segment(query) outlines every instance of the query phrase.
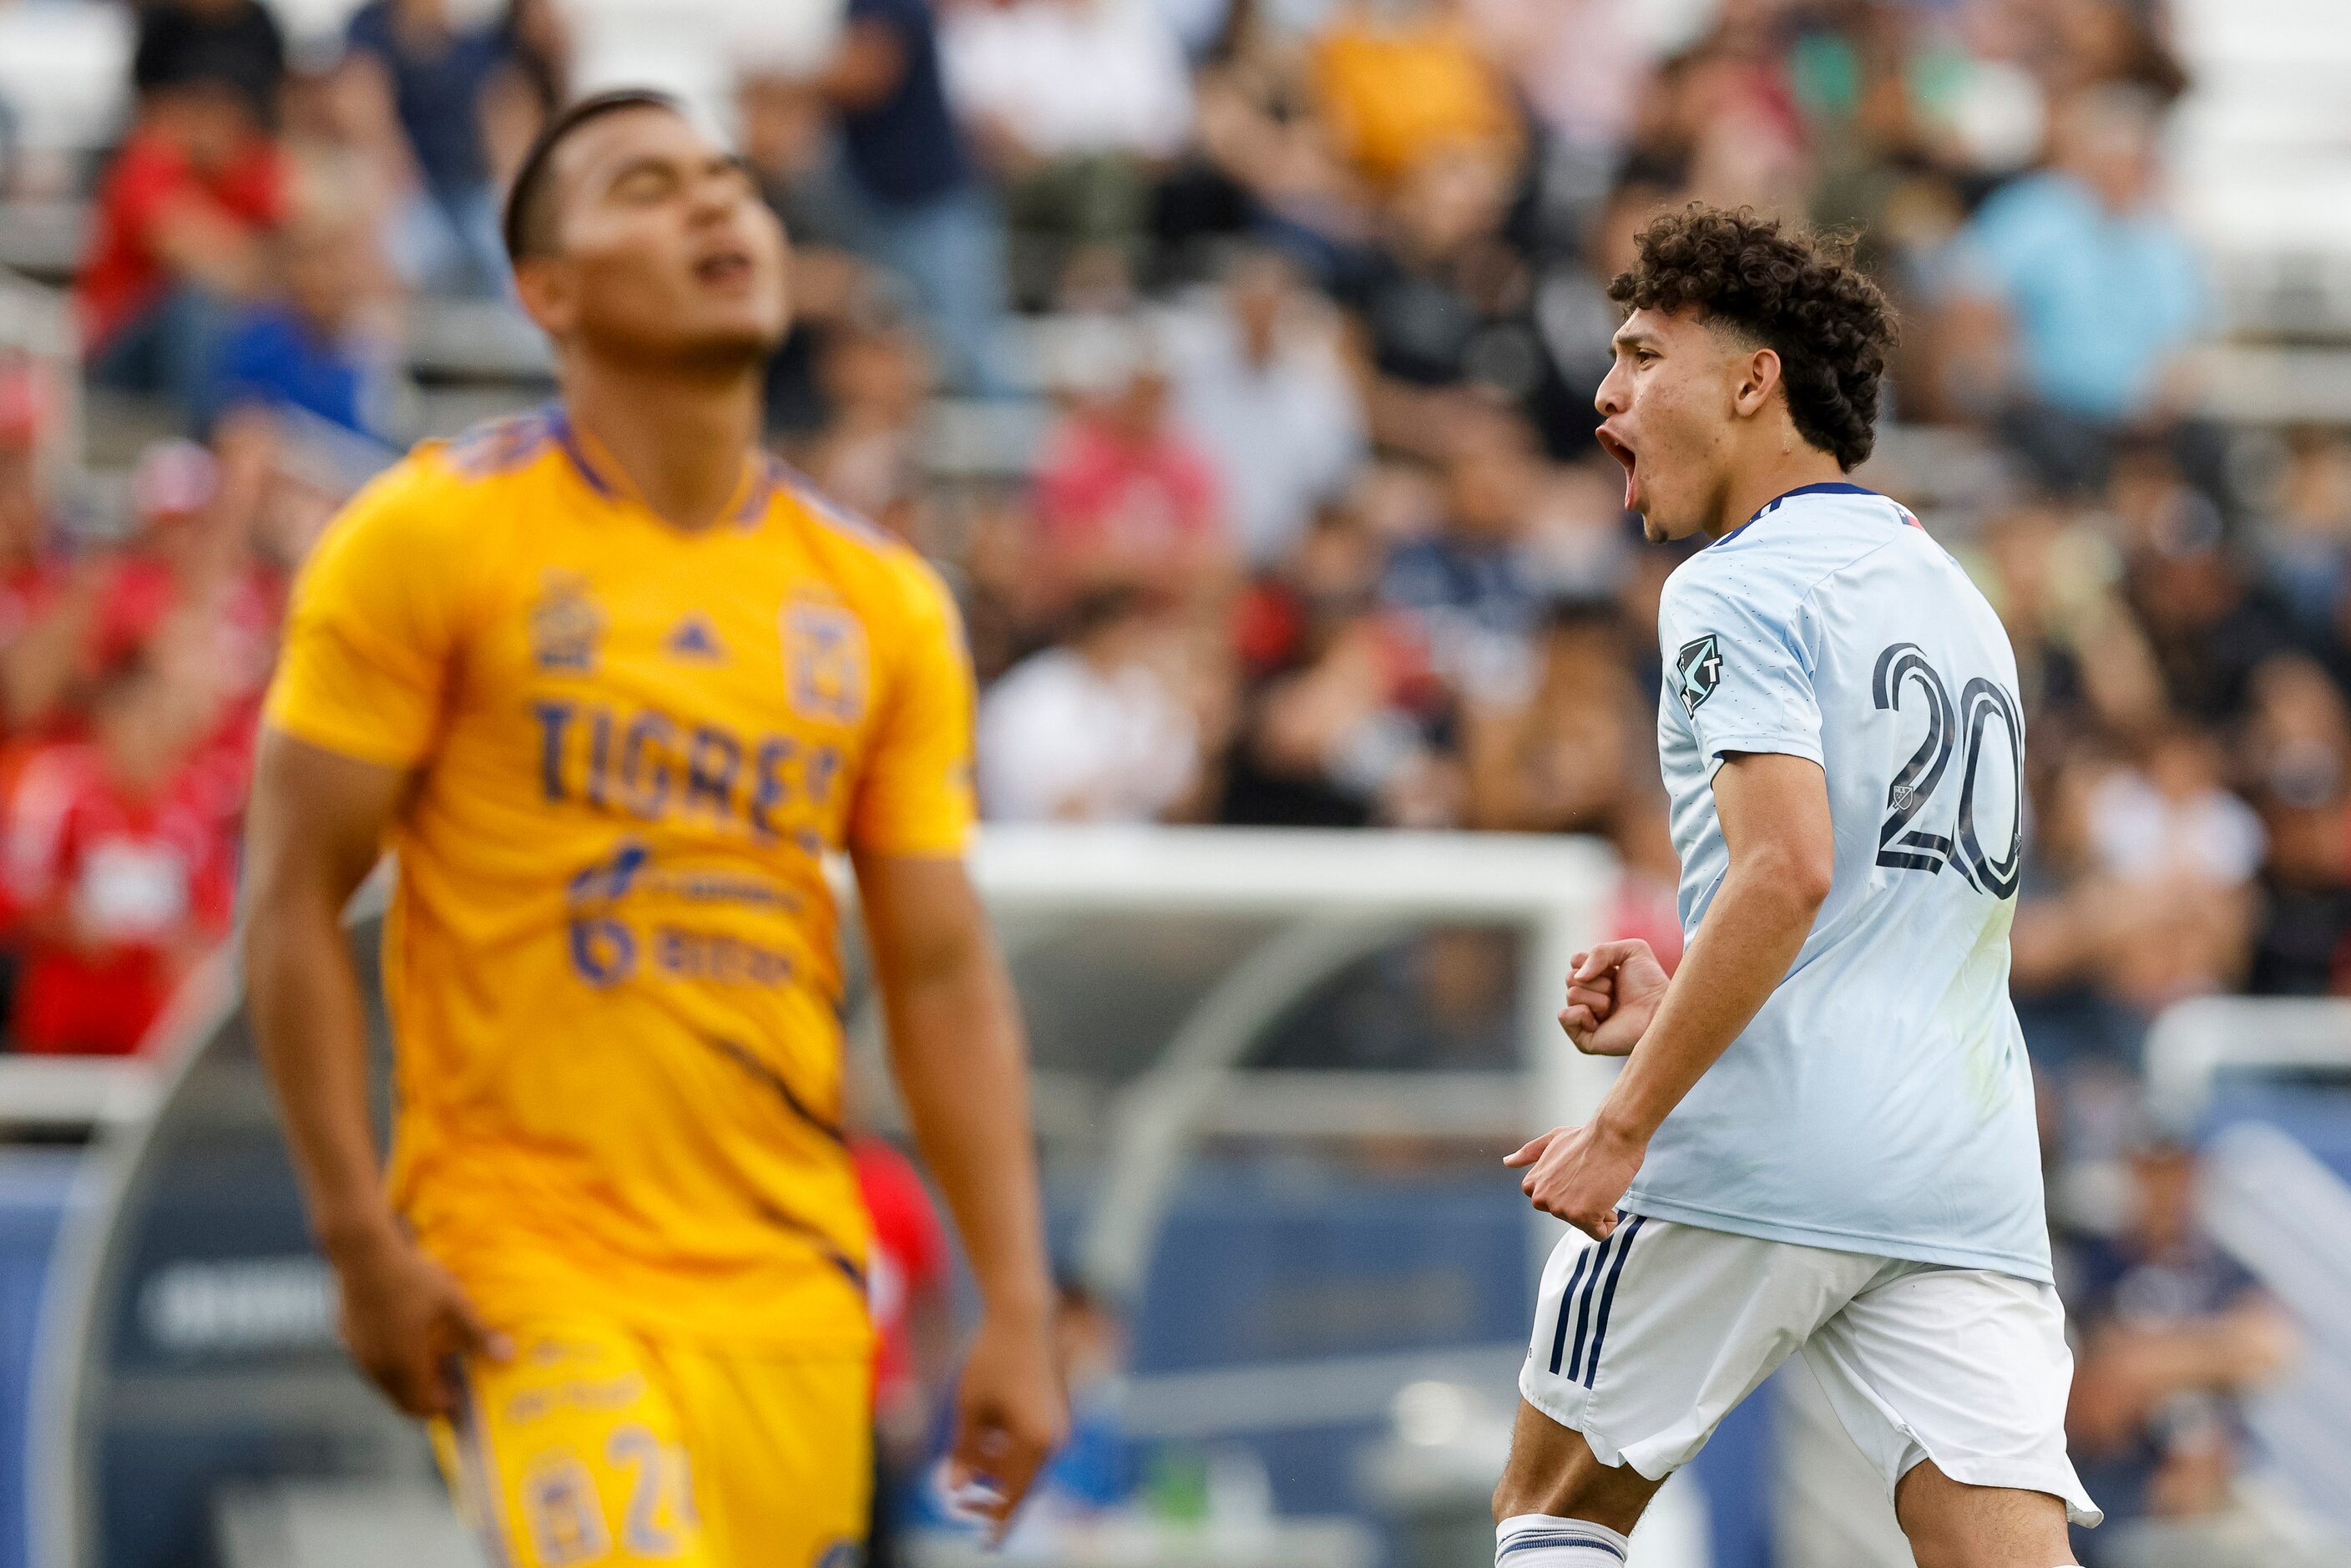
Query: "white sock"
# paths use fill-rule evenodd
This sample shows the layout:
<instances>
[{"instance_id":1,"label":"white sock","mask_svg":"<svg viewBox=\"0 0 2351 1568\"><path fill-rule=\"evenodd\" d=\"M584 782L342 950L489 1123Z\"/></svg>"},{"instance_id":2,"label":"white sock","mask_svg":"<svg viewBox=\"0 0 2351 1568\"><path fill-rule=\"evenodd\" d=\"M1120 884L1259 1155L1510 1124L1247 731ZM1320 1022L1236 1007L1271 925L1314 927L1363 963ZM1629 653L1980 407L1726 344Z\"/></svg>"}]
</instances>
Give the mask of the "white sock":
<instances>
[{"instance_id":1,"label":"white sock","mask_svg":"<svg viewBox=\"0 0 2351 1568\"><path fill-rule=\"evenodd\" d=\"M1588 1521L1540 1514L1521 1514L1505 1520L1497 1528L1496 1568L1623 1568L1627 1559L1627 1537L1604 1526Z\"/></svg>"}]
</instances>

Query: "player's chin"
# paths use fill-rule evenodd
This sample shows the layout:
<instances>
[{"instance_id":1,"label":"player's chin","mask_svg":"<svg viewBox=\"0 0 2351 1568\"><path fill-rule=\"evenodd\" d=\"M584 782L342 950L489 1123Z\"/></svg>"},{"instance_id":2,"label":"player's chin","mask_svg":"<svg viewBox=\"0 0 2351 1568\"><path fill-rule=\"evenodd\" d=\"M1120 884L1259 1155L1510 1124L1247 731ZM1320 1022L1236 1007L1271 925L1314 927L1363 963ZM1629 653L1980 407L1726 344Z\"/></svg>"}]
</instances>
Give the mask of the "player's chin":
<instances>
[{"instance_id":1,"label":"player's chin","mask_svg":"<svg viewBox=\"0 0 2351 1568\"><path fill-rule=\"evenodd\" d=\"M765 363L781 345L785 335L784 324L758 316L747 315L738 319L705 320L681 335L680 357L693 363L714 369L726 370Z\"/></svg>"}]
</instances>

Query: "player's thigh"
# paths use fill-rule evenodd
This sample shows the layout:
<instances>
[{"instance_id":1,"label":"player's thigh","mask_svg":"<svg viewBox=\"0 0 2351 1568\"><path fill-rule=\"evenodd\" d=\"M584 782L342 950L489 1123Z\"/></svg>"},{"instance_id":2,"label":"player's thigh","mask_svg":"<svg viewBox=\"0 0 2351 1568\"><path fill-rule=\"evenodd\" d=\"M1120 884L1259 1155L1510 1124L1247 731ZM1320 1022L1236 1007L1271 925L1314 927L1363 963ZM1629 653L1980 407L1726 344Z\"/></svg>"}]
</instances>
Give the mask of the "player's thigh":
<instances>
[{"instance_id":1,"label":"player's thigh","mask_svg":"<svg viewBox=\"0 0 2351 1568\"><path fill-rule=\"evenodd\" d=\"M1913 1466L1896 1485L1896 1511L1919 1568L2045 1568L2072 1562L2065 1506L2056 1496L2040 1490L1962 1484L1943 1475L1932 1459Z\"/></svg>"},{"instance_id":2,"label":"player's thigh","mask_svg":"<svg viewBox=\"0 0 2351 1568\"><path fill-rule=\"evenodd\" d=\"M677 1393L699 1514L714 1563L723 1568L854 1568L868 1526L872 1483L871 1366L865 1358L755 1355L665 1348L659 1353Z\"/></svg>"},{"instance_id":3,"label":"player's thigh","mask_svg":"<svg viewBox=\"0 0 2351 1568\"><path fill-rule=\"evenodd\" d=\"M436 1427L436 1445L458 1506L497 1568L728 1568L697 1519L685 1421L669 1380L641 1338L619 1325L595 1322L517 1324L511 1333L516 1353L504 1364L471 1357L458 1370L459 1406L455 1418Z\"/></svg>"},{"instance_id":4,"label":"player's thigh","mask_svg":"<svg viewBox=\"0 0 2351 1568\"><path fill-rule=\"evenodd\" d=\"M1903 1521L1924 1563L2000 1564L2003 1557L1951 1556L1943 1532L1971 1510L1985 1511L1980 1530L1960 1531L1968 1542L1993 1541L1991 1521L2041 1518L2027 1552L2053 1547L2047 1564L2066 1560L2064 1523L2095 1524L2099 1517L2065 1454L2064 1416L2073 1369L2061 1306L2052 1287L1991 1271L1895 1265L1856 1295L1812 1338L1803 1354L1841 1421L1902 1507ZM1935 1469L1902 1496L1896 1490L1913 1469L1931 1460ZM2055 1505L1995 1497L2001 1490L2046 1495Z\"/></svg>"},{"instance_id":5,"label":"player's thigh","mask_svg":"<svg viewBox=\"0 0 2351 1568\"><path fill-rule=\"evenodd\" d=\"M1876 1265L1849 1254L1769 1241L1648 1217L1632 1217L1602 1243L1570 1231L1546 1264L1520 1393L1533 1411L1578 1435L1602 1467L1628 1466L1654 1480L1694 1458L1723 1418L1867 1280Z\"/></svg>"}]
</instances>

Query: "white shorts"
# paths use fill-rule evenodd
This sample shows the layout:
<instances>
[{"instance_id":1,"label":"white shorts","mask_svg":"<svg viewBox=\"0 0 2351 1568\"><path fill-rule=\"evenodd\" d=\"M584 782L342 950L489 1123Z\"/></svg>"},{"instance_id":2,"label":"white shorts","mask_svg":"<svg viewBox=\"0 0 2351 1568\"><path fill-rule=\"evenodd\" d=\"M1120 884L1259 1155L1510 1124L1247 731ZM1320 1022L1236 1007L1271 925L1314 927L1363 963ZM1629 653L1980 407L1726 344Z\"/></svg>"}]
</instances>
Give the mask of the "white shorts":
<instances>
[{"instance_id":1,"label":"white shorts","mask_svg":"<svg viewBox=\"0 0 2351 1568\"><path fill-rule=\"evenodd\" d=\"M2064 1500L2072 1523L2095 1526L2103 1516L2084 1490L2066 1454L2064 1422L2073 1370L2061 1305L2053 1287L1986 1270L1959 1269L1774 1241L1632 1215L1602 1244L1571 1230L1544 1267L1529 1358L1519 1385L1529 1405L1584 1437L1599 1461L1658 1479L1694 1458L1723 1418L1792 1353L1801 1350L1846 1430L1882 1476L1890 1497L1899 1478L1925 1459L1960 1483L2043 1491Z\"/></svg>"}]
</instances>

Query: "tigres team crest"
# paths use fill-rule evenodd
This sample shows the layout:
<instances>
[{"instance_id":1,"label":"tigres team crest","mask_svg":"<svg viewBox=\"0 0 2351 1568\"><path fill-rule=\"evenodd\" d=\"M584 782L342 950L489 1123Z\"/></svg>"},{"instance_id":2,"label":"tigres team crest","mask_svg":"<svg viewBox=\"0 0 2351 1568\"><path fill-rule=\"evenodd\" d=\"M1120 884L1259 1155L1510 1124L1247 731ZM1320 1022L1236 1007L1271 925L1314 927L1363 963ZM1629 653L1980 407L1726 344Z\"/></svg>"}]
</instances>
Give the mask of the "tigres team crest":
<instances>
[{"instance_id":1,"label":"tigres team crest","mask_svg":"<svg viewBox=\"0 0 2351 1568\"><path fill-rule=\"evenodd\" d=\"M869 688L869 655L862 621L845 606L806 599L797 599L785 605L781 617L786 679L792 706L804 718L846 725L856 724L864 714Z\"/></svg>"}]
</instances>

